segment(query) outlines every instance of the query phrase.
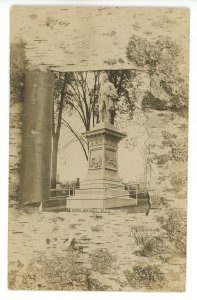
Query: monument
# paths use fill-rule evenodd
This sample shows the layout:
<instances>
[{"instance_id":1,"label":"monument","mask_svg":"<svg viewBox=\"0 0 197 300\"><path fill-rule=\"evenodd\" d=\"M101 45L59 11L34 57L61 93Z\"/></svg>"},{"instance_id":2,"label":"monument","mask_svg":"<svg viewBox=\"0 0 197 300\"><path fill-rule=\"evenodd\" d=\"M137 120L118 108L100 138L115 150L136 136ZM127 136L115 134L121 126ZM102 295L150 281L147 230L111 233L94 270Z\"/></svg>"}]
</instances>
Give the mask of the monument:
<instances>
[{"instance_id":1,"label":"monument","mask_svg":"<svg viewBox=\"0 0 197 300\"><path fill-rule=\"evenodd\" d=\"M118 172L118 144L126 135L115 128L114 124L115 110L115 102L118 96L115 87L109 80L107 74L103 74L102 83L100 90L99 101L99 118L100 122L91 130L82 134L88 140L89 150L88 173L86 179L80 185L80 189L77 189L75 195L68 198L67 201L67 208L72 209L99 209L114 208L133 205L136 205L136 200L129 197L129 192L125 190L125 186L121 183Z\"/></svg>"}]
</instances>

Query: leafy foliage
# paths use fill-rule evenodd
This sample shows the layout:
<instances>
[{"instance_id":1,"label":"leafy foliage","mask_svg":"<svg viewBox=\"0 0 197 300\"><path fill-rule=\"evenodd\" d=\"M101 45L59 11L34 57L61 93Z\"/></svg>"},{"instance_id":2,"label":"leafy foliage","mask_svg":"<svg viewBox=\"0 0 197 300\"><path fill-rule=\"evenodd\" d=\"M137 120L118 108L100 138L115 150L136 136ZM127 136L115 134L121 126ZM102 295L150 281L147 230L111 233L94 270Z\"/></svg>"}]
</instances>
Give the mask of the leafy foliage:
<instances>
[{"instance_id":1,"label":"leafy foliage","mask_svg":"<svg viewBox=\"0 0 197 300\"><path fill-rule=\"evenodd\" d=\"M187 117L188 113L188 96L189 92L188 87L188 79L186 75L185 77L180 73L175 73L173 70L173 78L170 80L161 80L160 84L164 91L171 97L169 106L169 110L177 112L180 116L185 117Z\"/></svg>"},{"instance_id":2,"label":"leafy foliage","mask_svg":"<svg viewBox=\"0 0 197 300\"><path fill-rule=\"evenodd\" d=\"M180 141L178 138L176 134L170 134L169 132L165 131L163 131L162 134L164 139L162 142L163 146L167 147L171 147L172 154L171 157L174 161L179 162L183 162L187 161L188 152L187 147L187 139L182 136Z\"/></svg>"},{"instance_id":3,"label":"leafy foliage","mask_svg":"<svg viewBox=\"0 0 197 300\"><path fill-rule=\"evenodd\" d=\"M48 256L44 253L40 253L37 257L32 260L23 272L22 280L19 286L20 289L35 290L102 290L108 290L109 288L101 279L100 275L111 268L111 264L115 261L115 257L105 250L98 249L90 255L90 260L93 268L91 268L81 263L80 251L72 240L64 255L65 256ZM16 287L15 273L11 270L9 277L10 287Z\"/></svg>"},{"instance_id":4,"label":"leafy foliage","mask_svg":"<svg viewBox=\"0 0 197 300\"><path fill-rule=\"evenodd\" d=\"M127 58L135 63L139 67L148 67L148 68L152 74L155 71L159 71L167 75L173 69L174 63L172 67L171 62L177 58L180 53L180 48L178 44L168 37L160 37L156 42L150 41L145 38L135 35L132 35L128 44L127 51Z\"/></svg>"},{"instance_id":5,"label":"leafy foliage","mask_svg":"<svg viewBox=\"0 0 197 300\"><path fill-rule=\"evenodd\" d=\"M59 290L64 289L79 289L78 286L81 289L85 289L86 285L85 284L86 270L78 266L75 262L77 258L77 253L73 253L69 252L64 258L46 258L44 254L39 257L35 260L30 263L23 277L23 282L22 280L21 288L26 289L55 289Z\"/></svg>"},{"instance_id":6,"label":"leafy foliage","mask_svg":"<svg viewBox=\"0 0 197 300\"><path fill-rule=\"evenodd\" d=\"M151 198L152 206L155 207L159 207L163 206L161 207L168 205L168 202L166 198L164 197L162 197L158 195L153 195Z\"/></svg>"},{"instance_id":7,"label":"leafy foliage","mask_svg":"<svg viewBox=\"0 0 197 300\"><path fill-rule=\"evenodd\" d=\"M177 192L184 187L187 182L187 174L184 173L186 172L181 172L177 174L173 174L170 181L172 185L175 189Z\"/></svg>"},{"instance_id":8,"label":"leafy foliage","mask_svg":"<svg viewBox=\"0 0 197 300\"><path fill-rule=\"evenodd\" d=\"M108 250L98 249L94 251L90 256L92 267L93 270L98 272L102 274L104 273L111 268L113 263L116 261L116 257L111 254Z\"/></svg>"},{"instance_id":9,"label":"leafy foliage","mask_svg":"<svg viewBox=\"0 0 197 300\"><path fill-rule=\"evenodd\" d=\"M172 157L166 154L159 155L153 154L155 155L151 157L149 161L152 163L160 165L164 165L168 163L172 158Z\"/></svg>"},{"instance_id":10,"label":"leafy foliage","mask_svg":"<svg viewBox=\"0 0 197 300\"><path fill-rule=\"evenodd\" d=\"M166 240L166 236L162 235L158 235L150 238L148 238L144 241L142 245L142 249L140 251L136 252L142 256L157 259L164 261L165 261L169 258L171 254L171 250Z\"/></svg>"},{"instance_id":11,"label":"leafy foliage","mask_svg":"<svg viewBox=\"0 0 197 300\"><path fill-rule=\"evenodd\" d=\"M156 97L151 93L150 92L146 92L143 98L142 103L142 109L144 110L148 108L157 110L161 110L162 111L167 109L166 102Z\"/></svg>"},{"instance_id":12,"label":"leafy foliage","mask_svg":"<svg viewBox=\"0 0 197 300\"><path fill-rule=\"evenodd\" d=\"M24 265L22 264L20 260L16 260L18 261L11 261L9 262L9 266L8 281L9 289L16 289L19 283L20 274L23 272Z\"/></svg>"},{"instance_id":13,"label":"leafy foliage","mask_svg":"<svg viewBox=\"0 0 197 300\"><path fill-rule=\"evenodd\" d=\"M182 144L184 145L179 145L172 147L172 156L174 160L178 162L182 162L187 161L187 145L186 145Z\"/></svg>"},{"instance_id":14,"label":"leafy foliage","mask_svg":"<svg viewBox=\"0 0 197 300\"><path fill-rule=\"evenodd\" d=\"M23 276L20 288L27 290L82 290L106 290L108 287L102 283L94 276L92 274L91 270L77 262L80 258L79 257L79 252L68 249L64 257L48 257L44 254L40 255L29 264ZM13 275L11 272L10 277L10 282L12 285L14 284Z\"/></svg>"},{"instance_id":15,"label":"leafy foliage","mask_svg":"<svg viewBox=\"0 0 197 300\"><path fill-rule=\"evenodd\" d=\"M175 208L168 208L166 211L166 216L164 217L158 217L157 219L161 225L161 227L165 230L168 237L170 241L174 242L176 247L184 257L186 254L186 217L185 212L183 212Z\"/></svg>"},{"instance_id":16,"label":"leafy foliage","mask_svg":"<svg viewBox=\"0 0 197 300\"><path fill-rule=\"evenodd\" d=\"M11 99L19 101L23 101L24 99L24 91L25 71L28 64L28 61L26 57L25 48L26 44L24 41L20 40L19 42L11 43L10 50L10 89Z\"/></svg>"},{"instance_id":17,"label":"leafy foliage","mask_svg":"<svg viewBox=\"0 0 197 300\"><path fill-rule=\"evenodd\" d=\"M147 107L152 109L161 110L169 109L176 112L183 117L187 117L188 95L188 79L187 75L183 73L179 66L181 65L181 46L168 37L161 37L155 41L151 41L136 35L132 35L128 44L127 51L127 58L135 64L137 68L145 69L150 74L150 91L144 96L143 103L143 110ZM157 80L162 91L170 100L165 102L154 95L154 89L152 86L152 76L157 76Z\"/></svg>"},{"instance_id":18,"label":"leafy foliage","mask_svg":"<svg viewBox=\"0 0 197 300\"><path fill-rule=\"evenodd\" d=\"M117 91L118 97L119 95L119 100L117 103L117 110L122 114L128 114L131 119L132 119L135 108L135 100L136 100L133 89L132 88L132 82L136 75L132 70L109 70L105 72L108 74L109 79L114 85Z\"/></svg>"},{"instance_id":19,"label":"leafy foliage","mask_svg":"<svg viewBox=\"0 0 197 300\"><path fill-rule=\"evenodd\" d=\"M165 282L165 277L164 273L160 270L159 266L155 265L151 265L147 264L148 265L140 266L142 265L137 265L133 267L133 271L127 270L124 273L127 280L130 286L137 288L144 287L149 289L153 289L157 287L161 287L164 286Z\"/></svg>"},{"instance_id":20,"label":"leafy foliage","mask_svg":"<svg viewBox=\"0 0 197 300\"><path fill-rule=\"evenodd\" d=\"M135 240L136 244L141 246L140 250L135 251L135 254L146 257L157 259L164 261L170 256L171 248L167 243L165 234L160 231L158 231L158 229L151 230L147 230L147 228L143 226L133 226L132 229L132 234Z\"/></svg>"}]
</instances>

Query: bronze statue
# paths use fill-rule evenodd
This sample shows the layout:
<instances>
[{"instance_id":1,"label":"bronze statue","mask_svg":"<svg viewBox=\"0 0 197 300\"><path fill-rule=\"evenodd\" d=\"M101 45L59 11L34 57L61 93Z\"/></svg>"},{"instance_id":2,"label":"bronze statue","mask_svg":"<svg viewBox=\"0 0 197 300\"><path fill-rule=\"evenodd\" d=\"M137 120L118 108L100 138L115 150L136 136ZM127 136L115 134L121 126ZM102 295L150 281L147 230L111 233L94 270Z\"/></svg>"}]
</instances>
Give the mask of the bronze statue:
<instances>
[{"instance_id":1,"label":"bronze statue","mask_svg":"<svg viewBox=\"0 0 197 300\"><path fill-rule=\"evenodd\" d=\"M114 124L115 110L115 101L116 101L118 97L117 92L113 84L113 83L110 82L107 74L105 73L103 74L102 75L102 81L100 89L99 102L99 118L100 122L105 122L113 125Z\"/></svg>"}]
</instances>

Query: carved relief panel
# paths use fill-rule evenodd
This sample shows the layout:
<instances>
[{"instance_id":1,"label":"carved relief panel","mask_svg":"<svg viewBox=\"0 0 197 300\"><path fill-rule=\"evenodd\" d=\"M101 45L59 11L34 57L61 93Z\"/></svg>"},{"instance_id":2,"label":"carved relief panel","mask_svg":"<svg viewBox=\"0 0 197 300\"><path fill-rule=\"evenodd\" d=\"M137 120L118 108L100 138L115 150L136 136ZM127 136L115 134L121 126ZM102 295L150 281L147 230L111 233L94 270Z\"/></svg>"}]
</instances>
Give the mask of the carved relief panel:
<instances>
[{"instance_id":1,"label":"carved relief panel","mask_svg":"<svg viewBox=\"0 0 197 300\"><path fill-rule=\"evenodd\" d=\"M116 151L108 149L106 149L105 154L105 168L115 170L117 170L117 164Z\"/></svg>"},{"instance_id":2,"label":"carved relief panel","mask_svg":"<svg viewBox=\"0 0 197 300\"><path fill-rule=\"evenodd\" d=\"M96 150L92 150L90 151L89 166L90 169L98 169L102 167L102 149L94 149Z\"/></svg>"}]
</instances>

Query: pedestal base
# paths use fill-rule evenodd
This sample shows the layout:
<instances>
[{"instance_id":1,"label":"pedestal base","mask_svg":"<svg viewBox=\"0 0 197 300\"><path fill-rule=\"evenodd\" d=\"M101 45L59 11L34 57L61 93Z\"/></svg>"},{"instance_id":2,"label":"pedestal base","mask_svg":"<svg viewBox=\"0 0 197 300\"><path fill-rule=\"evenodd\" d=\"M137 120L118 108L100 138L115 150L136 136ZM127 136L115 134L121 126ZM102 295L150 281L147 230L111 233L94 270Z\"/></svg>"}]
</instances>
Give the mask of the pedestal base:
<instances>
[{"instance_id":1,"label":"pedestal base","mask_svg":"<svg viewBox=\"0 0 197 300\"><path fill-rule=\"evenodd\" d=\"M99 180L101 181L90 182L92 181L86 181L82 183L80 189L75 191L75 195L68 198L67 201L67 209L100 209L117 208L126 206L137 205L136 199L129 197L129 192L125 189L124 185L119 182L115 181Z\"/></svg>"}]
</instances>

